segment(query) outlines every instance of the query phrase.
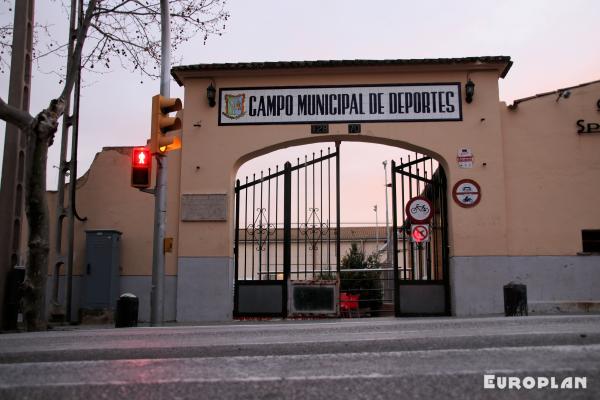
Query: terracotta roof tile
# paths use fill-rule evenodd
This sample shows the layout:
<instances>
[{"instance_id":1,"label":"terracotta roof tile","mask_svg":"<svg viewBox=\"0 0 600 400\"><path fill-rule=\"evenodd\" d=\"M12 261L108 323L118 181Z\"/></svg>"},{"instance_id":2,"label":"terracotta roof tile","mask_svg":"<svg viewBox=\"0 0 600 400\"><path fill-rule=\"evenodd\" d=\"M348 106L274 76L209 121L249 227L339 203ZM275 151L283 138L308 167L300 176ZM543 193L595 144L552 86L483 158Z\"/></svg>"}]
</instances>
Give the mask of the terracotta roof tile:
<instances>
[{"instance_id":1,"label":"terracotta roof tile","mask_svg":"<svg viewBox=\"0 0 600 400\"><path fill-rule=\"evenodd\" d=\"M555 95L557 96L567 91L587 86L594 84L600 83L600 80L596 80L594 81L586 82L578 85L567 87L552 91L546 92L523 98L514 100L512 104L507 107L513 109L517 108L518 104L527 101L531 100L536 99L550 95Z\"/></svg>"},{"instance_id":2,"label":"terracotta roof tile","mask_svg":"<svg viewBox=\"0 0 600 400\"><path fill-rule=\"evenodd\" d=\"M374 60L370 59L338 60L296 61L256 62L224 63L212 63L176 66L171 69L171 74L180 85L183 85L178 73L192 71L223 71L246 70L283 69L306 68L320 68L356 66L372 66L376 67L383 66L417 65L445 65L468 64L505 64L505 67L500 76L504 77L513 63L508 56L481 56L479 57L447 58L421 59L394 59Z\"/></svg>"}]
</instances>

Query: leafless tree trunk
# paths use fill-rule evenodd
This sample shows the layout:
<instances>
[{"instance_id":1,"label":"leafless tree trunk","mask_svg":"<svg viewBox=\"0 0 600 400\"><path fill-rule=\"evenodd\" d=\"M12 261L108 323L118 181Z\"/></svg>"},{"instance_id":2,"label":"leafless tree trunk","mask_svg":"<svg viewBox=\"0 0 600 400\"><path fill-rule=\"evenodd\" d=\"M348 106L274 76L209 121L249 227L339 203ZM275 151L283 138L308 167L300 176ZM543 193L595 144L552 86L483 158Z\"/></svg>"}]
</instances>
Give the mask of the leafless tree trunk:
<instances>
[{"instance_id":1,"label":"leafless tree trunk","mask_svg":"<svg viewBox=\"0 0 600 400\"><path fill-rule=\"evenodd\" d=\"M49 227L48 208L46 196L46 169L48 149L58 125L58 118L64 108L60 106L60 102L54 100L48 109L44 110L37 116L27 132L27 137L26 200L25 209L27 217L29 231L28 242L28 257L25 281L22 288L24 309L22 314L28 331L46 330L45 309L45 292L48 269L49 241Z\"/></svg>"}]
</instances>

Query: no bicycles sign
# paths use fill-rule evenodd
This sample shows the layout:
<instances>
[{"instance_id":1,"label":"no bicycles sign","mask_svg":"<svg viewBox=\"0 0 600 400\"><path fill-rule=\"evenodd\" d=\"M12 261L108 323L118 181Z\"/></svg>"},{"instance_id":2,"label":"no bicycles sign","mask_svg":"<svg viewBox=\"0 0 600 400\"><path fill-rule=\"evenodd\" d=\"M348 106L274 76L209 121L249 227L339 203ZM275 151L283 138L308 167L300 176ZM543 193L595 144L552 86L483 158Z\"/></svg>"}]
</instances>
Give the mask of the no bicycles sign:
<instances>
[{"instance_id":1,"label":"no bicycles sign","mask_svg":"<svg viewBox=\"0 0 600 400\"><path fill-rule=\"evenodd\" d=\"M412 222L419 223L423 223L427 222L431 219L432 215L432 205L430 201L426 198L422 196L412 197L407 203L406 206L406 213L409 218Z\"/></svg>"}]
</instances>

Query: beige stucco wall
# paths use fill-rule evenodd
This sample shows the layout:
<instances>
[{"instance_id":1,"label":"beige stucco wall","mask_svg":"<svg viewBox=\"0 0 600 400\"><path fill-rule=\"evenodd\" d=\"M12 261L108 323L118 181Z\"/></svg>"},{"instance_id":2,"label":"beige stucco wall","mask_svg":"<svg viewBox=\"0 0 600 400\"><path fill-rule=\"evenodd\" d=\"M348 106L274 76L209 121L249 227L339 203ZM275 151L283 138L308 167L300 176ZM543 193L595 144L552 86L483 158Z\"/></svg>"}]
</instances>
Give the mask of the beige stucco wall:
<instances>
[{"instance_id":1,"label":"beige stucco wall","mask_svg":"<svg viewBox=\"0 0 600 400\"><path fill-rule=\"evenodd\" d=\"M233 189L236 170L244 161L279 148L318 141L355 140L393 145L432 155L444 165L451 185L461 178L470 178L482 183L483 199L476 208L462 209L453 203L449 204L451 255L507 255L505 176L498 90L499 69L470 71L470 76L477 86L473 104L463 103L463 122L447 122L362 123L362 135L348 136L345 124L330 124L330 135L310 135L310 125L218 126L218 107L209 108L206 98L206 89L212 79L217 88L265 86L332 85L446 82L466 82L468 71L440 67L436 70L420 72L398 68L373 69L317 70L304 71L230 72L215 76L185 79L185 113L181 171L181 193L227 193L229 202L229 220L225 222L182 222L180 226L179 256L232 256L233 220ZM471 147L478 163L471 169L458 169L456 161L458 148Z\"/></svg>"},{"instance_id":2,"label":"beige stucco wall","mask_svg":"<svg viewBox=\"0 0 600 400\"><path fill-rule=\"evenodd\" d=\"M131 148L109 148L97 154L87 173L78 180L77 199L77 210L80 216L88 218L86 222L75 221L74 275L81 275L85 262L85 230L114 229L122 232L121 251L121 274L127 276L145 276L151 274L152 266L154 196L130 187ZM179 151L169 152L169 186L167 228L166 237L177 237L179 205L178 197L179 167ZM51 218L51 250L50 257L51 263L50 274L56 257L54 246L56 192L49 193ZM166 254L166 275L175 275L177 271L177 248L175 245L174 252ZM65 219L63 230L63 248L66 254L67 238L67 220ZM156 165L154 163L152 173L155 177Z\"/></svg>"},{"instance_id":3,"label":"beige stucco wall","mask_svg":"<svg viewBox=\"0 0 600 400\"><path fill-rule=\"evenodd\" d=\"M592 84L571 89L570 97L557 100L558 94L554 93L521 102L513 110L501 105L504 138L503 143L505 157L507 213L509 223L507 227L509 255L574 255L582 251L581 229L600 229L600 133L577 134L577 120L600 123L600 113L596 104L600 97L600 81Z\"/></svg>"}]
</instances>

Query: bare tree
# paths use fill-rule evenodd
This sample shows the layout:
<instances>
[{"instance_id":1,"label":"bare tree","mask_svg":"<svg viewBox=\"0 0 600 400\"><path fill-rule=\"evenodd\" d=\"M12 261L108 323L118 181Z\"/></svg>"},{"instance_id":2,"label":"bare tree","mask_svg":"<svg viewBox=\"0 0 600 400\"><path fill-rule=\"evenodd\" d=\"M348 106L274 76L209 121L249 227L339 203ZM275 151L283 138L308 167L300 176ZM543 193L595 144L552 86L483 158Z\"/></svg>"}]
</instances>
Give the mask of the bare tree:
<instances>
[{"instance_id":1,"label":"bare tree","mask_svg":"<svg viewBox=\"0 0 600 400\"><path fill-rule=\"evenodd\" d=\"M4 73L8 67L10 69L10 57L12 36L13 28L11 23L4 22L0 24L0 73ZM8 0L0 0L0 16L12 12L12 9L9 5Z\"/></svg>"},{"instance_id":2,"label":"bare tree","mask_svg":"<svg viewBox=\"0 0 600 400\"><path fill-rule=\"evenodd\" d=\"M46 317L43 313L49 254L49 216L46 195L46 172L48 147L52 145L59 121L65 110L65 100L70 97L74 86L79 64L84 70L105 71L116 61L123 67L151 77L160 76L160 0L84 0L84 18L77 30L73 57L64 61L69 64L69 68L62 67L61 71L70 71L62 80L62 92L50 101L48 107L34 116L29 113L13 107L0 98L0 119L19 127L27 139L27 155L25 185L25 207L28 224L28 255L25 281L23 285L24 317L27 330L43 330L47 328ZM205 42L210 35L222 35L229 15L225 8L225 0L170 0L172 48L176 48L198 34L202 34ZM0 46L4 50L12 29L8 27L1 27ZM0 56L0 66L6 59L5 50ZM52 52L58 53L66 46L56 46Z\"/></svg>"}]
</instances>

